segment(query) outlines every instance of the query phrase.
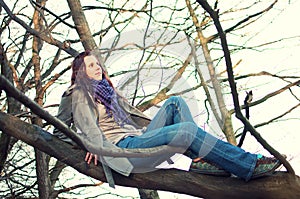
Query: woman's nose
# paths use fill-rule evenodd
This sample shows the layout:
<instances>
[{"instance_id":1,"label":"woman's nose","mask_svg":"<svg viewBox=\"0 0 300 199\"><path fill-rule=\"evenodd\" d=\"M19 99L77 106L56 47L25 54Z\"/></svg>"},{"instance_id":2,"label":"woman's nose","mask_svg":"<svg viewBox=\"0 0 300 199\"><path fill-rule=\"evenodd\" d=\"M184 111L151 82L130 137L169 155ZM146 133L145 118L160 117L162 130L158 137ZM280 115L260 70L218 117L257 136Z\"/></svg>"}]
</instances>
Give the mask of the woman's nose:
<instances>
[{"instance_id":1,"label":"woman's nose","mask_svg":"<svg viewBox=\"0 0 300 199\"><path fill-rule=\"evenodd\" d=\"M98 64L96 64L96 70L101 70L102 69L100 65Z\"/></svg>"}]
</instances>

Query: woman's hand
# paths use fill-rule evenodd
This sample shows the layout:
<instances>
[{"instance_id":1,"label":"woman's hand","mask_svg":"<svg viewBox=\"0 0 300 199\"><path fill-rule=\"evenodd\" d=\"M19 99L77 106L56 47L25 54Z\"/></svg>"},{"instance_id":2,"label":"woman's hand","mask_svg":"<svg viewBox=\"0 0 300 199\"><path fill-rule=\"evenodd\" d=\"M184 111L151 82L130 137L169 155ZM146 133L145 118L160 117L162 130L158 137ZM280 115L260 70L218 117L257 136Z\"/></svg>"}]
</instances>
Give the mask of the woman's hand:
<instances>
[{"instance_id":1,"label":"woman's hand","mask_svg":"<svg viewBox=\"0 0 300 199\"><path fill-rule=\"evenodd\" d=\"M85 159L85 161L89 164L90 164L94 156L94 164L97 165L98 159L97 155L93 154L89 152L87 152Z\"/></svg>"}]
</instances>

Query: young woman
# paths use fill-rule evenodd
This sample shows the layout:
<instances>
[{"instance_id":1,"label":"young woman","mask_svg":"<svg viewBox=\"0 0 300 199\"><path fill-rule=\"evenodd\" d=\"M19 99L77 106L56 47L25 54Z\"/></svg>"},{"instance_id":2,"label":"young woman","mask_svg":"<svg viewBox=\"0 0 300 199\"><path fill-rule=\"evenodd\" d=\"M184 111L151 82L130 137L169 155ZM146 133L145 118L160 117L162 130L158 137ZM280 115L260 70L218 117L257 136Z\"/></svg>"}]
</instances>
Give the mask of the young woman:
<instances>
[{"instance_id":1,"label":"young woman","mask_svg":"<svg viewBox=\"0 0 300 199\"><path fill-rule=\"evenodd\" d=\"M79 54L72 63L72 70L71 87L64 93L59 110L58 117L68 125L75 125L76 130L85 142L87 151L85 160L89 165L93 159L96 165L99 159L104 164L116 171L125 175L128 175L133 172L145 172L153 169L162 162L169 159L172 154L167 152L163 155L152 157L138 157L134 158L130 157L103 157L100 150L96 150L97 147L134 149L159 147L165 145L182 148L182 153L188 154L192 158L202 159L199 161L194 161L191 165L191 170L201 173L217 175L233 174L247 181L256 178L272 174L281 164L277 159L247 152L240 148L216 138L197 126L192 117L189 108L183 99L179 97L171 97L166 101L152 120L127 102L118 92L112 84L107 74L99 62L96 55L89 51L86 51ZM56 129L53 134L68 142L73 142Z\"/></svg>"}]
</instances>

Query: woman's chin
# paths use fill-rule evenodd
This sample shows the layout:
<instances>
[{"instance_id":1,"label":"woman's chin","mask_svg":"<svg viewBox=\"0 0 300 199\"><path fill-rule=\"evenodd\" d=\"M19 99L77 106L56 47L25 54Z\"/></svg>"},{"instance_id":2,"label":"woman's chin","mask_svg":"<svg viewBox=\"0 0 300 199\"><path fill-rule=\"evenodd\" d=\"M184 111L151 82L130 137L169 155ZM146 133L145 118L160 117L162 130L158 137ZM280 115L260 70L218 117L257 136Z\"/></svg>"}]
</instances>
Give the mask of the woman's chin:
<instances>
[{"instance_id":1,"label":"woman's chin","mask_svg":"<svg viewBox=\"0 0 300 199\"><path fill-rule=\"evenodd\" d=\"M102 77L92 77L91 79L98 81L102 80Z\"/></svg>"}]
</instances>

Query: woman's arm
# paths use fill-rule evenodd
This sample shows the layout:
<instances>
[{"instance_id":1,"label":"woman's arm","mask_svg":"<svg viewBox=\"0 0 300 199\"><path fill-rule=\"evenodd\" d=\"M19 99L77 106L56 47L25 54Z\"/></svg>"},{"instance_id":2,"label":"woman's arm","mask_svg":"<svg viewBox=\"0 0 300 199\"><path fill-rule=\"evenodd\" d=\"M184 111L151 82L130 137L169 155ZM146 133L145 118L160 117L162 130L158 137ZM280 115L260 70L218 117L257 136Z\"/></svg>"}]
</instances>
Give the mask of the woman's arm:
<instances>
[{"instance_id":1,"label":"woman's arm","mask_svg":"<svg viewBox=\"0 0 300 199\"><path fill-rule=\"evenodd\" d=\"M69 88L63 95L59 106L57 117L59 119L63 122L68 126L70 127L73 121L72 118L72 105L71 107L72 101L72 97L70 93L68 92ZM72 140L63 133L56 128L53 131L53 135L57 137L65 142L69 143L73 145L76 145Z\"/></svg>"},{"instance_id":2,"label":"woman's arm","mask_svg":"<svg viewBox=\"0 0 300 199\"><path fill-rule=\"evenodd\" d=\"M77 89L79 90L74 91L72 95L72 106L73 118L75 126L80 136L84 141L85 147L88 151L85 160L89 164L92 160L93 156L95 159L94 163L97 164L98 158L96 154L99 154L100 150L103 146L103 135L98 125L98 117L95 106L91 98L89 99L90 96L81 90Z\"/></svg>"}]
</instances>

